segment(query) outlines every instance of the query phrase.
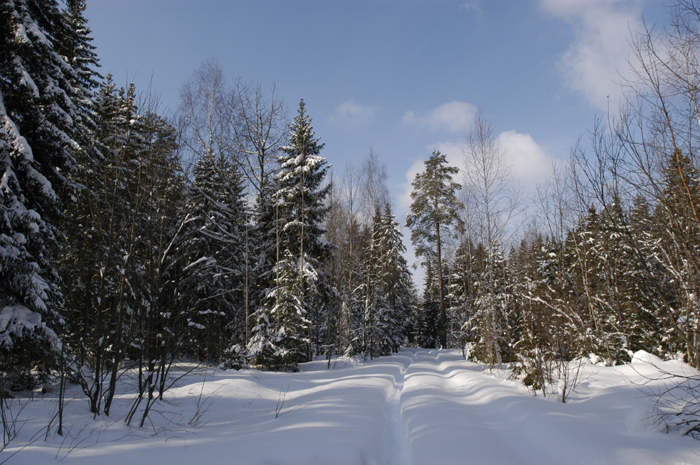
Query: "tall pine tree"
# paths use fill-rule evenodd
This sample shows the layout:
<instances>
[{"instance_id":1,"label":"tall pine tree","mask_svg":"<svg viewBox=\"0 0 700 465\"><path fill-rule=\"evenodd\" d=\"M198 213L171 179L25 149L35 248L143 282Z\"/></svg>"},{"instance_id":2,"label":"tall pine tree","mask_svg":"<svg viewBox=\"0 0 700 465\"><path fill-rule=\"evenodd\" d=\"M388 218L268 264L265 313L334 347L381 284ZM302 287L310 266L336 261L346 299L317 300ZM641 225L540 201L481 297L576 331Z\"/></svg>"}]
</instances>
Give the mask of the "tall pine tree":
<instances>
[{"instance_id":1,"label":"tall pine tree","mask_svg":"<svg viewBox=\"0 0 700 465\"><path fill-rule=\"evenodd\" d=\"M413 189L411 193L412 202L411 213L407 216L406 225L412 230L411 239L415 247L417 256L435 260L436 285L438 293L439 316L438 323L438 343L445 348L447 344L447 322L445 300L445 293L443 277L442 248L450 226L456 219L460 203L456 196L456 191L460 188L460 184L453 182L452 177L458 173L458 168L447 166L446 155L436 150L425 163L425 171L418 174L412 183Z\"/></svg>"}]
</instances>

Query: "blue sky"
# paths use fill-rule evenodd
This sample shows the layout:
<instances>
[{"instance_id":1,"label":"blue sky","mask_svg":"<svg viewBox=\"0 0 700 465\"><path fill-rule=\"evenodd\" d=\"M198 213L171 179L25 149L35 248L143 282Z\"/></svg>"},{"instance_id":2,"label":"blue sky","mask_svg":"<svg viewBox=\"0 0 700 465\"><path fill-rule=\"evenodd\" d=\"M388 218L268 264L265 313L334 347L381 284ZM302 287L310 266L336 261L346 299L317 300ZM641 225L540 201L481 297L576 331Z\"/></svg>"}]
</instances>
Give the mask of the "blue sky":
<instances>
[{"instance_id":1,"label":"blue sky","mask_svg":"<svg viewBox=\"0 0 700 465\"><path fill-rule=\"evenodd\" d=\"M628 75L629 35L641 28L642 14L647 22L661 24L667 16L659 0L298 0L88 0L87 15L104 73L111 72L119 85L133 80L143 90L151 80L164 105L173 110L178 106L179 88L207 57L217 57L227 75L261 83L267 90L274 86L293 117L300 98L304 98L316 132L326 144L323 153L340 177L347 159L363 159L371 146L389 170L389 185L399 219L407 214L410 180L433 150L440 148L457 167L461 164L461 146L478 106L491 121L516 175L530 188L546 178L552 159L567 159L571 146L592 127L595 117L617 109L622 96L619 82Z\"/></svg>"}]
</instances>

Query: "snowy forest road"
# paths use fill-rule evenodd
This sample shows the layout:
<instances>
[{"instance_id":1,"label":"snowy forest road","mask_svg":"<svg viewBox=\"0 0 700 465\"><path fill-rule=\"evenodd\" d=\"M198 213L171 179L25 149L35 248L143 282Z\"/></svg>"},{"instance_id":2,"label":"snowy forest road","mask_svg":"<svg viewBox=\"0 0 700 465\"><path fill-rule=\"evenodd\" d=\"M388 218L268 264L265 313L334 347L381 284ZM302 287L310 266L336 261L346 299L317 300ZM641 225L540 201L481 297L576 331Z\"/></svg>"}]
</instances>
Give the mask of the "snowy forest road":
<instances>
[{"instance_id":1,"label":"snowy forest road","mask_svg":"<svg viewBox=\"0 0 700 465\"><path fill-rule=\"evenodd\" d=\"M490 464L700 464L700 442L687 437L642 430L630 420L630 414L653 405L653 400L639 391L641 366L602 367L590 365L570 402L562 404L552 397L533 396L518 382L507 378L507 372L487 373L482 366L464 360L458 351L407 348L394 355L363 362L356 358L341 357L331 362L331 370L323 359L300 365L300 372L291 373L250 370L213 370L188 375L166 393L166 402L157 404L146 428L128 426L122 421L134 399L129 393L115 396L113 417L91 417L78 387L68 395L65 417L66 438L53 434L38 442L34 433L45 430L47 419L55 413L55 399L45 398L30 401L24 414L29 418L17 439L0 454L0 462L17 452L7 463L54 463L57 459L66 464L137 465L159 463L223 463L239 465L425 465ZM124 394L134 391L126 384L134 381L127 372L122 379ZM670 370L675 362L662 362Z\"/></svg>"},{"instance_id":2,"label":"snowy forest road","mask_svg":"<svg viewBox=\"0 0 700 465\"><path fill-rule=\"evenodd\" d=\"M395 379L393 391L391 391L385 407L385 419L387 431L387 458L386 465L408 465L410 462L410 446L408 440L405 422L401 410L401 404L405 383L406 374L416 357L415 352L411 352L411 357L405 361L399 375Z\"/></svg>"}]
</instances>

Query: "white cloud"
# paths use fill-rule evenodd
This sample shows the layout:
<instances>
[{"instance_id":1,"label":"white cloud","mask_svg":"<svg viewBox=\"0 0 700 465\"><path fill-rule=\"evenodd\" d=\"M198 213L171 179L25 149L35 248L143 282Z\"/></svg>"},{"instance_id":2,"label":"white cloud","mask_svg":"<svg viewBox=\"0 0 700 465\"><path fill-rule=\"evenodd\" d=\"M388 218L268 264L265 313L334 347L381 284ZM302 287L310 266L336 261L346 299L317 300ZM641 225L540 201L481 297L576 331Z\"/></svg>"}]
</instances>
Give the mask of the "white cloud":
<instances>
[{"instance_id":1,"label":"white cloud","mask_svg":"<svg viewBox=\"0 0 700 465\"><path fill-rule=\"evenodd\" d=\"M462 132L468 130L472 123L477 110L475 106L471 104L457 101L453 101L442 105L430 111L424 116L417 115L412 111L407 112L403 118L404 124L419 127L426 127L435 130L447 130L451 132Z\"/></svg>"},{"instance_id":2,"label":"white cloud","mask_svg":"<svg viewBox=\"0 0 700 465\"><path fill-rule=\"evenodd\" d=\"M642 30L641 9L643 0L541 0L542 9L570 23L574 30L575 38L561 58L559 64L560 71L568 87L583 94L590 104L602 110L616 110L623 96L620 84L629 72L628 59L631 51L628 40L631 32Z\"/></svg>"},{"instance_id":3,"label":"white cloud","mask_svg":"<svg viewBox=\"0 0 700 465\"><path fill-rule=\"evenodd\" d=\"M497 137L498 144L505 155L506 162L509 167L514 178L518 181L529 191L534 190L538 183L544 182L551 172L552 159L542 147L528 134L519 133L512 130L500 133ZM461 171L464 165L463 143L451 141L445 141L426 146L426 151L430 153L437 150L445 154L449 165L460 168L460 173L456 181L461 182ZM406 182L403 186L403 190L399 197L399 206L402 211L408 211L411 203L410 194L412 188L411 184L417 173L424 171L424 160L419 160L414 162L405 174Z\"/></svg>"},{"instance_id":4,"label":"white cloud","mask_svg":"<svg viewBox=\"0 0 700 465\"><path fill-rule=\"evenodd\" d=\"M406 183L402 184L402 191L399 196L398 200L399 212L409 212L411 203L410 195L412 188L411 184L417 174L423 171L424 167L424 160L417 160L410 167L405 174Z\"/></svg>"},{"instance_id":5,"label":"white cloud","mask_svg":"<svg viewBox=\"0 0 700 465\"><path fill-rule=\"evenodd\" d=\"M506 163L510 168L513 177L521 183L528 190L535 188L537 184L544 181L551 171L551 158L541 146L528 134L518 133L512 130L500 133L497 137L497 141L505 156ZM450 141L445 141L426 147L430 152L437 150L447 155L447 160L450 165L463 169L463 144Z\"/></svg>"},{"instance_id":6,"label":"white cloud","mask_svg":"<svg viewBox=\"0 0 700 465\"><path fill-rule=\"evenodd\" d=\"M353 101L345 101L337 107L333 115L332 119L342 123L352 128L360 127L372 121L374 118L378 109L377 107L361 105L356 103Z\"/></svg>"},{"instance_id":7,"label":"white cloud","mask_svg":"<svg viewBox=\"0 0 700 465\"><path fill-rule=\"evenodd\" d=\"M551 173L552 163L552 159L541 146L540 147L529 134L518 133L512 130L500 133L498 136L498 142L501 148L504 152L507 163L511 168L512 175L521 182L527 190L532 191L538 183L543 183Z\"/></svg>"},{"instance_id":8,"label":"white cloud","mask_svg":"<svg viewBox=\"0 0 700 465\"><path fill-rule=\"evenodd\" d=\"M396 213L397 217L397 221L401 222L402 228L405 224L406 214L410 213L410 206L412 201L410 197L412 187L411 185L416 175L424 170L424 160L416 160L410 167L405 174L405 183L401 184L402 189L398 197L398 201ZM409 266L413 266L416 262L415 251L410 239L410 230L406 229L403 232L403 240L406 250L405 257ZM425 271L419 266L412 270L412 274L414 283L421 293Z\"/></svg>"}]
</instances>

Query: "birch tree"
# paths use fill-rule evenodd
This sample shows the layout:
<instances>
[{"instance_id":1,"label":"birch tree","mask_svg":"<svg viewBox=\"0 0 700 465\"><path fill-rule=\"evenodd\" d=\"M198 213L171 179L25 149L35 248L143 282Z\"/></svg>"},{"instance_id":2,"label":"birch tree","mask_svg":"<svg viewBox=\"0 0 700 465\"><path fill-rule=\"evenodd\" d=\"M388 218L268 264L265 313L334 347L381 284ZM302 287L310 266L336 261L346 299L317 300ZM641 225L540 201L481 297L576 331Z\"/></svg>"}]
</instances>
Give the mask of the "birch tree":
<instances>
[{"instance_id":1,"label":"birch tree","mask_svg":"<svg viewBox=\"0 0 700 465\"><path fill-rule=\"evenodd\" d=\"M499 278L496 274L502 253L501 248L506 238L509 224L518 211L520 206L504 151L500 147L494 134L492 125L482 113L478 112L463 149L465 167L464 172L465 183L472 196L472 214L477 225L477 232L486 252L484 272L479 292L477 313L482 311L484 315L483 321L487 328L480 328L482 339L487 348L487 363L491 366L501 363L501 353L499 343L501 329L499 324L497 286Z\"/></svg>"}]
</instances>

